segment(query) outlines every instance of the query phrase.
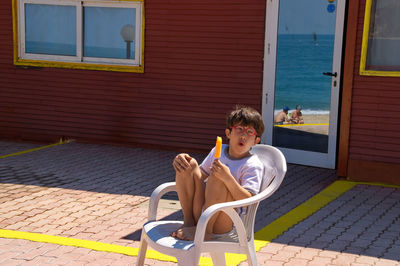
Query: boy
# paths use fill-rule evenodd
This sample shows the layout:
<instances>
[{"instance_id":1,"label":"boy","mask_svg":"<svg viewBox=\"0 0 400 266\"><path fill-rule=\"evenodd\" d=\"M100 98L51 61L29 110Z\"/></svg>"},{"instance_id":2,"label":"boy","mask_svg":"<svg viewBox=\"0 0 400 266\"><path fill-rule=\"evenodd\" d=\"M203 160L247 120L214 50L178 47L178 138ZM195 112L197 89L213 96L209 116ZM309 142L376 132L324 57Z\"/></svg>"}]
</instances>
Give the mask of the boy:
<instances>
[{"instance_id":1,"label":"boy","mask_svg":"<svg viewBox=\"0 0 400 266\"><path fill-rule=\"evenodd\" d=\"M298 124L304 124L304 122L301 110L301 106L299 105L297 105L296 108L296 110L292 112L291 117L291 121L292 119L293 123Z\"/></svg>"},{"instance_id":2,"label":"boy","mask_svg":"<svg viewBox=\"0 0 400 266\"><path fill-rule=\"evenodd\" d=\"M260 138L264 131L264 124L261 116L255 109L248 107L238 107L228 115L227 119L225 133L230 145L222 145L221 159L214 159L214 147L199 167L196 160L187 154L183 153L176 156L173 162L173 166L176 172L176 183L179 200L181 204L184 217L184 226L170 235L182 240L193 240L197 223L203 210L216 203L232 201L248 198L258 193L260 189L264 168L263 164L256 155L250 153L251 147L259 143ZM229 217L224 212L218 212L209 220L206 230L206 239L210 239L213 234L223 234L233 230L233 223Z\"/></svg>"},{"instance_id":3,"label":"boy","mask_svg":"<svg viewBox=\"0 0 400 266\"><path fill-rule=\"evenodd\" d=\"M274 119L274 123L279 125L288 124L290 123L290 120L288 116L288 111L290 110L288 106L285 106L282 111L277 114Z\"/></svg>"}]
</instances>

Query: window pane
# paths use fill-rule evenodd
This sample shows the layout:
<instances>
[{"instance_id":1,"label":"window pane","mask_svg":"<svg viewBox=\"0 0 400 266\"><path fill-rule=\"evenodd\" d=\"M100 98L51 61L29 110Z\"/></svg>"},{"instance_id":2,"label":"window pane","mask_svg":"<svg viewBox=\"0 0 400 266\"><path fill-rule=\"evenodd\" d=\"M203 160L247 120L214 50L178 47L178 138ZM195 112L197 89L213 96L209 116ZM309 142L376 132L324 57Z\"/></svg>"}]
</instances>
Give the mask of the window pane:
<instances>
[{"instance_id":1,"label":"window pane","mask_svg":"<svg viewBox=\"0 0 400 266\"><path fill-rule=\"evenodd\" d=\"M111 58L124 59L134 59L135 51L134 30L136 26L136 8L120 8L98 7L84 7L84 56L89 57ZM134 36L129 40L125 41L121 35L121 30L126 25L131 25L131 30L127 29L127 32Z\"/></svg>"},{"instance_id":2,"label":"window pane","mask_svg":"<svg viewBox=\"0 0 400 266\"><path fill-rule=\"evenodd\" d=\"M28 53L58 55L63 55L76 56L76 8L73 6L62 6L35 4L25 4L25 43L26 47L25 52Z\"/></svg>"},{"instance_id":3,"label":"window pane","mask_svg":"<svg viewBox=\"0 0 400 266\"><path fill-rule=\"evenodd\" d=\"M374 0L372 5L371 12L370 27L368 44L367 61L366 69L383 70L400 70L400 54L398 50L400 46L400 15L400 0Z\"/></svg>"}]
</instances>

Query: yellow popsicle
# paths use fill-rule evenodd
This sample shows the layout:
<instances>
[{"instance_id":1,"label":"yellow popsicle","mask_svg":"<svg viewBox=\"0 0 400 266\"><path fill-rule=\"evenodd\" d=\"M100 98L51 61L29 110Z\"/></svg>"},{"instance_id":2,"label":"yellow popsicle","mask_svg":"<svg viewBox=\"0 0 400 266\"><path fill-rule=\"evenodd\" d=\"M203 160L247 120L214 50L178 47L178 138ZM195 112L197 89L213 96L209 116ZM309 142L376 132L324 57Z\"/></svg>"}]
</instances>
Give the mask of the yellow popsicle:
<instances>
[{"instance_id":1,"label":"yellow popsicle","mask_svg":"<svg viewBox=\"0 0 400 266\"><path fill-rule=\"evenodd\" d=\"M220 158L221 154L222 143L222 139L221 137L217 137L216 141L215 152L214 156L216 159Z\"/></svg>"}]
</instances>

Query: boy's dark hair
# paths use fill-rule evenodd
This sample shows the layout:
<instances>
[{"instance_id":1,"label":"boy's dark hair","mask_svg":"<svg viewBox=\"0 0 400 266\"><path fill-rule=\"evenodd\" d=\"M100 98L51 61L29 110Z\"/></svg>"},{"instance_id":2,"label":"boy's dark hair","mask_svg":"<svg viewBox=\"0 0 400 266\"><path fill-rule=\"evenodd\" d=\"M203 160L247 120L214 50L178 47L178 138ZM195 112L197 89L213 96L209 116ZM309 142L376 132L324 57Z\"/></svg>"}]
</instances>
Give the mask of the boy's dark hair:
<instances>
[{"instance_id":1,"label":"boy's dark hair","mask_svg":"<svg viewBox=\"0 0 400 266\"><path fill-rule=\"evenodd\" d=\"M236 106L236 109L231 112L227 117L226 124L226 128L230 129L234 126L239 124L245 126L251 126L256 130L257 134L258 138L259 137L263 134L264 130L264 124L262 118L262 117L258 111L250 107L244 106Z\"/></svg>"}]
</instances>

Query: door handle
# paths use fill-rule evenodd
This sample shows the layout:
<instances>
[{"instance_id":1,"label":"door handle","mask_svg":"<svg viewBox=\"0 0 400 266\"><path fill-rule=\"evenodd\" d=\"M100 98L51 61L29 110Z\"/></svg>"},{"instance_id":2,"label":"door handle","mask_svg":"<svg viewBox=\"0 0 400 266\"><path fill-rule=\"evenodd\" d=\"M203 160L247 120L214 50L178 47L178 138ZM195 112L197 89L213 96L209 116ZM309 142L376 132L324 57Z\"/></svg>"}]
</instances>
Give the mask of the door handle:
<instances>
[{"instance_id":1,"label":"door handle","mask_svg":"<svg viewBox=\"0 0 400 266\"><path fill-rule=\"evenodd\" d=\"M324 75L330 76L337 77L337 72L331 73L333 72L323 72L323 76Z\"/></svg>"}]
</instances>

